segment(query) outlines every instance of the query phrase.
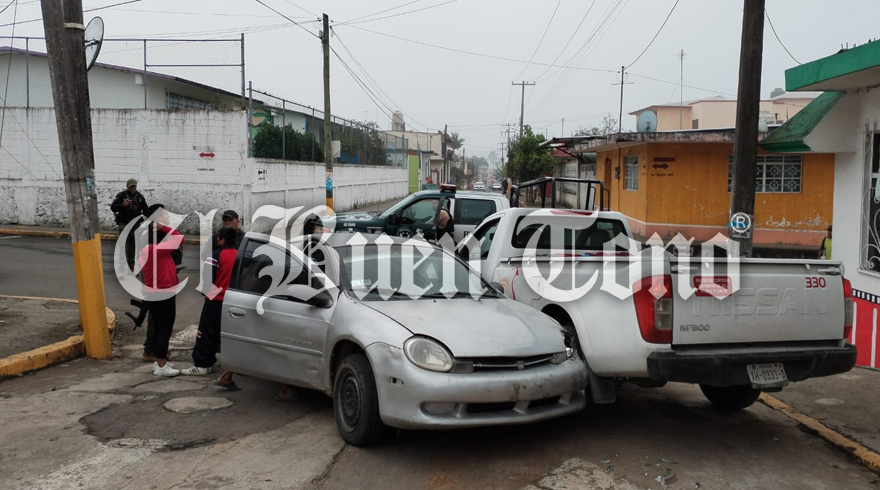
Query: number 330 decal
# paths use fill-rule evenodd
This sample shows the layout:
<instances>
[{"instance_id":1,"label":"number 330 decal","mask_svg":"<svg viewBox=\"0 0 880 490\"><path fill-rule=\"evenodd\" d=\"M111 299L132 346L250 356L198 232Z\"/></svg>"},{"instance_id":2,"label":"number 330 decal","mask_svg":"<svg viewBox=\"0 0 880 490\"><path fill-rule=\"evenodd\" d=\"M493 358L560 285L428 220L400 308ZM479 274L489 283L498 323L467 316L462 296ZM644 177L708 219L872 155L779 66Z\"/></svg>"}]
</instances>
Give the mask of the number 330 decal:
<instances>
[{"instance_id":1,"label":"number 330 decal","mask_svg":"<svg viewBox=\"0 0 880 490\"><path fill-rule=\"evenodd\" d=\"M826 288L826 283L825 278L821 277L806 277L806 288Z\"/></svg>"}]
</instances>

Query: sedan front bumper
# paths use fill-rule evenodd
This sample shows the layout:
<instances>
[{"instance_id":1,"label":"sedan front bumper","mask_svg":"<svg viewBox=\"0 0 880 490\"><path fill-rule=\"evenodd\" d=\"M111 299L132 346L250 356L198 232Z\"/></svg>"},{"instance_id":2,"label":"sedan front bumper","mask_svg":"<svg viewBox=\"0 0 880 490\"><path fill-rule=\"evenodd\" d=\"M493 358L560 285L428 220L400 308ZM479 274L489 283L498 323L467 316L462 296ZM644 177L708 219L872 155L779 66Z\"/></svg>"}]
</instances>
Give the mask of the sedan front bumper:
<instances>
[{"instance_id":1,"label":"sedan front bumper","mask_svg":"<svg viewBox=\"0 0 880 490\"><path fill-rule=\"evenodd\" d=\"M547 363L520 371L513 369L495 369L463 374L440 373L424 370L412 364L405 356L402 349L378 343L369 346L366 351L375 375L381 419L388 426L404 429L447 429L483 426L525 424L558 417L579 412L586 406L585 388L587 384L587 371L583 361L571 360L558 364Z\"/></svg>"}]
</instances>

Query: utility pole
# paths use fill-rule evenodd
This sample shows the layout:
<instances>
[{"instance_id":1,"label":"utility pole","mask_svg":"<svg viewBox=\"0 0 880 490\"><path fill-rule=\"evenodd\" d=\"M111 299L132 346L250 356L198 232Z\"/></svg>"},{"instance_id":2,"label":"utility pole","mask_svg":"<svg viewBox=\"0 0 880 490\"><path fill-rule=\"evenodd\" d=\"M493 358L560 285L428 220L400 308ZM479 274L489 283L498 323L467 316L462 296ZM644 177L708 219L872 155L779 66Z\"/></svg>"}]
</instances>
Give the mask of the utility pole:
<instances>
[{"instance_id":1,"label":"utility pole","mask_svg":"<svg viewBox=\"0 0 880 490\"><path fill-rule=\"evenodd\" d=\"M561 123L562 121L561 132L561 137L564 137L564 118L562 118Z\"/></svg>"},{"instance_id":2,"label":"utility pole","mask_svg":"<svg viewBox=\"0 0 880 490\"><path fill-rule=\"evenodd\" d=\"M330 95L330 46L329 42L330 38L329 19L328 14L323 14L323 29L321 38L323 50L323 73L324 95L324 139L326 195L326 207L333 209L333 165L332 142L331 110Z\"/></svg>"},{"instance_id":3,"label":"utility pole","mask_svg":"<svg viewBox=\"0 0 880 490\"><path fill-rule=\"evenodd\" d=\"M98 200L96 188L87 72L86 67L82 0L43 0L41 4L53 95L55 103L55 116L59 141L77 282L80 318L83 329L86 354L91 358L110 359L112 355L105 304L101 245L98 230Z\"/></svg>"},{"instance_id":4,"label":"utility pole","mask_svg":"<svg viewBox=\"0 0 880 490\"><path fill-rule=\"evenodd\" d=\"M684 129L683 128L683 68L683 61L685 54L682 49L679 56L680 58L680 119L680 130Z\"/></svg>"},{"instance_id":5,"label":"utility pole","mask_svg":"<svg viewBox=\"0 0 880 490\"><path fill-rule=\"evenodd\" d=\"M512 85L518 85L522 87L521 109L520 126L520 139L523 135L524 117L524 90L526 86L534 86L536 83L528 83L524 81L518 83L512 82Z\"/></svg>"},{"instance_id":6,"label":"utility pole","mask_svg":"<svg viewBox=\"0 0 880 490\"><path fill-rule=\"evenodd\" d=\"M445 183L449 182L448 156L447 137L448 125L444 124L443 141L441 145L441 148L443 152L443 163L444 175L443 179Z\"/></svg>"},{"instance_id":7,"label":"utility pole","mask_svg":"<svg viewBox=\"0 0 880 490\"><path fill-rule=\"evenodd\" d=\"M750 257L752 252L752 236L754 217L756 168L762 60L765 0L744 0L743 23L741 45L734 152L734 158L729 227L729 256L734 257Z\"/></svg>"},{"instance_id":8,"label":"utility pole","mask_svg":"<svg viewBox=\"0 0 880 490\"><path fill-rule=\"evenodd\" d=\"M635 83L633 82L625 82L625 71L626 67L622 65L621 69L620 82L620 99L619 122L619 128L618 132L621 133L622 131L622 113L623 109L624 89L624 85ZM615 83L611 85L616 85Z\"/></svg>"}]
</instances>

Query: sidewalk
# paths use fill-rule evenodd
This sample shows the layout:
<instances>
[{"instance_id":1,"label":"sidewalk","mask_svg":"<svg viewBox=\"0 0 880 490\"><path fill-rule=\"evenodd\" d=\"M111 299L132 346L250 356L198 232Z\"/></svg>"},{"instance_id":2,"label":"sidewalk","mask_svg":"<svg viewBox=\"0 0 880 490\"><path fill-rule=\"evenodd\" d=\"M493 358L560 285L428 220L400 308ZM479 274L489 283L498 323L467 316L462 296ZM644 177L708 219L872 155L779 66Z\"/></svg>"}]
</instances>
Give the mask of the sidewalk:
<instances>
[{"instance_id":1,"label":"sidewalk","mask_svg":"<svg viewBox=\"0 0 880 490\"><path fill-rule=\"evenodd\" d=\"M803 382L795 383L786 388L782 392L772 394L776 398L852 440L863 445L880 454L880 417L877 416L880 405L880 372L864 368L855 368L850 372L828 377L810 379Z\"/></svg>"},{"instance_id":2,"label":"sidewalk","mask_svg":"<svg viewBox=\"0 0 880 490\"><path fill-rule=\"evenodd\" d=\"M84 355L84 344L77 301L52 298L38 298L0 295L0 380L70 360ZM112 335L115 329L115 314L107 307L108 327Z\"/></svg>"}]
</instances>

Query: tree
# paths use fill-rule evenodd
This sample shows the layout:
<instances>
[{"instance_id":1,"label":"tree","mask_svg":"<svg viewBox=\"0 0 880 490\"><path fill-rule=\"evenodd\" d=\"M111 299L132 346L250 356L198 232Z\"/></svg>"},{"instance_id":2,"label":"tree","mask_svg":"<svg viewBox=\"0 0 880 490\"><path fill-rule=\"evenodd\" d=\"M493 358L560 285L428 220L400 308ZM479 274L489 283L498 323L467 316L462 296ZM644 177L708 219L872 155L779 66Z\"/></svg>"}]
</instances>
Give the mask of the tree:
<instances>
[{"instance_id":1,"label":"tree","mask_svg":"<svg viewBox=\"0 0 880 490\"><path fill-rule=\"evenodd\" d=\"M602 119L601 125L592 127L584 126L574 132L574 136L603 136L617 133L619 128L619 121L608 112Z\"/></svg>"},{"instance_id":2,"label":"tree","mask_svg":"<svg viewBox=\"0 0 880 490\"><path fill-rule=\"evenodd\" d=\"M455 151L459 149L464 145L465 139L460 137L457 132L454 132L449 135L449 140L450 140L448 144L449 148Z\"/></svg>"},{"instance_id":3,"label":"tree","mask_svg":"<svg viewBox=\"0 0 880 490\"><path fill-rule=\"evenodd\" d=\"M486 158L478 156L471 159L473 167L474 168L487 167L491 166L489 162Z\"/></svg>"},{"instance_id":4,"label":"tree","mask_svg":"<svg viewBox=\"0 0 880 490\"><path fill-rule=\"evenodd\" d=\"M284 128L271 124L257 127L254 139L254 157L259 158L281 159L298 161L323 161L323 147L312 133L303 134L297 131L289 124ZM311 155L314 150L314 160Z\"/></svg>"},{"instance_id":5,"label":"tree","mask_svg":"<svg viewBox=\"0 0 880 490\"><path fill-rule=\"evenodd\" d=\"M517 182L532 180L546 174L552 173L554 161L549 148L539 148L545 140L544 134L534 134L530 126L525 125L523 136L515 141L511 142L511 150L512 160L506 174Z\"/></svg>"}]
</instances>

